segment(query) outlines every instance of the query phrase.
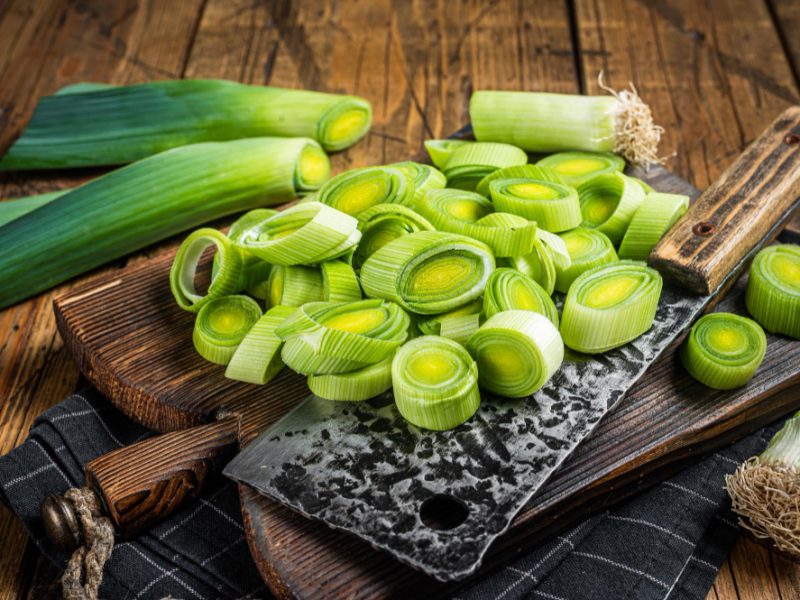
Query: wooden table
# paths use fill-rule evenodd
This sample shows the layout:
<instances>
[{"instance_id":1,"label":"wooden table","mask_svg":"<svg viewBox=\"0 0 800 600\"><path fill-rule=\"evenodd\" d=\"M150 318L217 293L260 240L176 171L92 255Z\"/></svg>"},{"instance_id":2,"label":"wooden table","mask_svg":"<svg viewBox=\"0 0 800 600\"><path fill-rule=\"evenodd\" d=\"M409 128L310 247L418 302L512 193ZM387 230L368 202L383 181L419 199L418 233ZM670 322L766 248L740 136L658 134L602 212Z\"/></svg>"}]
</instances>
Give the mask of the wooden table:
<instances>
[{"instance_id":1,"label":"wooden table","mask_svg":"<svg viewBox=\"0 0 800 600\"><path fill-rule=\"evenodd\" d=\"M0 0L0 152L22 130L38 98L67 84L85 80L127 83L178 77L220 77L256 83L354 93L372 100L376 121L367 139L333 160L335 170L401 159L420 149L423 139L449 134L468 121L468 100L472 89L491 88L598 94L597 73L604 70L606 82L618 89L633 81L666 130L661 152L675 155L667 165L702 189L786 106L800 102L800 4L794 0L671 0L667 2L586 0L496 1L491 2L374 0L343 1L139 0ZM64 287L0 312L0 455L22 443L35 417L77 388L80 374L57 334L50 302ZM708 598L800 598L800 566L742 537L724 566ZM44 562L10 513L0 508L0 598L40 597L57 575ZM78 183L91 174L79 173L56 178L52 175L0 175L0 198L13 197Z\"/></svg>"}]
</instances>

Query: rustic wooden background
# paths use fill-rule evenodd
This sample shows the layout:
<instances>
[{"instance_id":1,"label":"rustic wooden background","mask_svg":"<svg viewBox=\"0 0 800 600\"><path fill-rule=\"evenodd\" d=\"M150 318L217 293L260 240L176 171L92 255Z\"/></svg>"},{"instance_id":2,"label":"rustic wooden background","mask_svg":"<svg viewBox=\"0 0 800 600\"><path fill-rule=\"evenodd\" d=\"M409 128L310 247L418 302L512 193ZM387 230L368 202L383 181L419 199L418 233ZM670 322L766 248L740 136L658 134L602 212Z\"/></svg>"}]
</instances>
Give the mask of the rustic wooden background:
<instances>
[{"instance_id":1,"label":"rustic wooden background","mask_svg":"<svg viewBox=\"0 0 800 600\"><path fill-rule=\"evenodd\" d=\"M376 121L368 138L350 151L334 158L335 169L399 160L421 149L422 139L449 134L467 122L469 92L481 88L522 89L575 93L600 93L595 77L603 69L607 82L618 89L633 80L666 131L662 152L676 154L667 166L702 189L786 106L800 102L800 3L795 0L646 0L440 1L364 0L342 2L246 0L0 0L0 153L23 128L38 97L77 81L135 82L176 77L221 77L256 83L355 93L372 100ZM21 444L35 416L77 388L80 376L56 331L50 302L66 286L0 312L0 455ZM754 598L800 598L800 565L742 537L709 593L709 599ZM0 599L42 597L58 574L46 565L10 513L0 508ZM87 172L64 177L0 175L0 197L5 198L53 189L82 181Z\"/></svg>"}]
</instances>

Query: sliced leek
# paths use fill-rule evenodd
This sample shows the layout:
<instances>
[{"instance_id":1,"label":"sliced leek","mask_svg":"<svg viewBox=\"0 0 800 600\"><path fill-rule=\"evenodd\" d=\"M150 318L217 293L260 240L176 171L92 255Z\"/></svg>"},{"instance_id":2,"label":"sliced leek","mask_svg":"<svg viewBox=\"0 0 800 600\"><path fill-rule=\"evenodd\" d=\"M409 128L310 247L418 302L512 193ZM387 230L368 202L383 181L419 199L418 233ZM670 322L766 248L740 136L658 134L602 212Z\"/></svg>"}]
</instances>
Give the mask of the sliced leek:
<instances>
[{"instance_id":1,"label":"sliced leek","mask_svg":"<svg viewBox=\"0 0 800 600\"><path fill-rule=\"evenodd\" d=\"M379 249L366 260L360 272L362 288L366 296L392 300L411 312L422 314L436 314L450 311L475 299L482 294L487 280L495 265L494 258L488 246L480 242L461 235L435 231L421 231L398 238Z\"/></svg>"},{"instance_id":2,"label":"sliced leek","mask_svg":"<svg viewBox=\"0 0 800 600\"><path fill-rule=\"evenodd\" d=\"M440 330L440 335L455 341L463 346L465 346L470 337L479 329L481 322L481 314L461 314L445 316L441 319Z\"/></svg>"},{"instance_id":3,"label":"sliced leek","mask_svg":"<svg viewBox=\"0 0 800 600\"><path fill-rule=\"evenodd\" d=\"M525 254L531 251L535 241L537 228L535 224L522 217L505 213L494 213L492 203L480 194L462 190L443 189L428 191L416 205L417 211L432 223L437 230L460 234L486 243L496 256L515 256Z\"/></svg>"},{"instance_id":4,"label":"sliced leek","mask_svg":"<svg viewBox=\"0 0 800 600\"><path fill-rule=\"evenodd\" d=\"M789 244L768 246L756 255L751 268L745 296L746 306L751 315L768 331L789 336L800 340L800 246Z\"/></svg>"},{"instance_id":5,"label":"sliced leek","mask_svg":"<svg viewBox=\"0 0 800 600\"><path fill-rule=\"evenodd\" d=\"M225 365L229 363L240 344L250 330L262 316L261 309L253 299L242 295L232 295L213 299L204 304L198 313L193 330L193 344L198 353L207 360L216 364Z\"/></svg>"},{"instance_id":6,"label":"sliced leek","mask_svg":"<svg viewBox=\"0 0 800 600\"><path fill-rule=\"evenodd\" d=\"M527 154L522 150L511 144L471 142L455 148L450 155L443 170L447 180L447 186L451 188L470 190L475 190L479 182L497 169L527 164Z\"/></svg>"},{"instance_id":7,"label":"sliced leek","mask_svg":"<svg viewBox=\"0 0 800 600\"><path fill-rule=\"evenodd\" d=\"M627 229L619 248L619 257L625 259L633 259L644 260L664 235L678 220L687 211L689 204L689 196L654 192L647 195L641 205L635 213Z\"/></svg>"},{"instance_id":8,"label":"sliced leek","mask_svg":"<svg viewBox=\"0 0 800 600\"><path fill-rule=\"evenodd\" d=\"M270 136L311 138L318 141L325 149L333 151L349 147L365 134L371 123L371 105L362 98L309 91L255 86L220 80L173 80L98 89L87 88L41 99L28 126L0 163L0 170L80 167L128 163L179 146L203 142ZM328 167L320 162L319 169Z\"/></svg>"},{"instance_id":9,"label":"sliced leek","mask_svg":"<svg viewBox=\"0 0 800 600\"><path fill-rule=\"evenodd\" d=\"M319 145L309 139L254 138L238 141L189 145L165 152L111 172L68 192L34 211L0 227L0 309L109 261L206 222L230 214L292 199L302 190L315 189L327 176L327 165L323 172L308 167L309 157L328 163Z\"/></svg>"},{"instance_id":10,"label":"sliced leek","mask_svg":"<svg viewBox=\"0 0 800 600\"><path fill-rule=\"evenodd\" d=\"M396 204L379 204L360 213L358 217L361 236L354 258L355 267L359 268L367 258L384 245L401 236L420 231L432 231L436 229L429 221L407 206Z\"/></svg>"},{"instance_id":11,"label":"sliced leek","mask_svg":"<svg viewBox=\"0 0 800 600\"><path fill-rule=\"evenodd\" d=\"M577 228L559 235L564 242L571 259L571 264L565 268L556 268L555 290L566 293L574 280L583 273L597 266L617 261L618 257L613 245L606 235L595 229Z\"/></svg>"},{"instance_id":12,"label":"sliced leek","mask_svg":"<svg viewBox=\"0 0 800 600\"><path fill-rule=\"evenodd\" d=\"M480 180L475 190L478 193L486 197L490 197L490 187L492 182L503 179L530 179L561 184L565 183L561 177L548 168L532 164L523 164L523 165L501 168L494 171Z\"/></svg>"},{"instance_id":13,"label":"sliced leek","mask_svg":"<svg viewBox=\"0 0 800 600\"><path fill-rule=\"evenodd\" d=\"M763 330L755 321L730 313L714 313L702 316L694 326L681 349L681 359L684 366L693 378L714 389L727 390L743 386L752 378L762 361L766 351L767 341Z\"/></svg>"},{"instance_id":14,"label":"sliced leek","mask_svg":"<svg viewBox=\"0 0 800 600\"><path fill-rule=\"evenodd\" d=\"M547 231L543 229L537 229L537 236L544 246L550 255L556 268L565 269L571 265L571 258L564 241L556 234Z\"/></svg>"},{"instance_id":15,"label":"sliced leek","mask_svg":"<svg viewBox=\"0 0 800 600\"><path fill-rule=\"evenodd\" d=\"M390 167L370 167L346 171L334 177L319 190L317 197L319 201L349 215L356 215L380 203L411 204L415 193L415 189L412 176L404 168Z\"/></svg>"},{"instance_id":16,"label":"sliced leek","mask_svg":"<svg viewBox=\"0 0 800 600\"><path fill-rule=\"evenodd\" d=\"M255 384L265 384L275 377L284 366L280 356L282 341L275 333L276 328L296 310L292 307L280 306L274 306L267 311L250 329L240 343L228 364L225 374L227 378Z\"/></svg>"},{"instance_id":17,"label":"sliced leek","mask_svg":"<svg viewBox=\"0 0 800 600\"><path fill-rule=\"evenodd\" d=\"M483 300L479 298L464 305L445 313L428 316L419 316L416 320L416 324L422 334L427 335L441 335L441 330L442 322L449 317L460 317L466 315L476 315L480 316L483 310Z\"/></svg>"},{"instance_id":18,"label":"sliced leek","mask_svg":"<svg viewBox=\"0 0 800 600\"><path fill-rule=\"evenodd\" d=\"M349 302L361 300L362 296L359 282L354 270L350 264L340 261L328 261L321 264L320 268L322 280L322 300L330 302Z\"/></svg>"},{"instance_id":19,"label":"sliced leek","mask_svg":"<svg viewBox=\"0 0 800 600\"><path fill-rule=\"evenodd\" d=\"M574 188L566 185L541 180L525 179L499 179L491 183L490 190L492 201L496 210L521 216L536 223L540 227L551 232L559 232L574 228L581 224L583 219L577 192Z\"/></svg>"},{"instance_id":20,"label":"sliced leek","mask_svg":"<svg viewBox=\"0 0 800 600\"><path fill-rule=\"evenodd\" d=\"M170 287L173 295L180 308L192 312L198 312L203 305L214 299L226 296L238 290L242 269L242 256L239 250L223 233L211 228L202 228L190 234L179 247L172 264L170 272ZM204 252L212 245L217 247L218 270L204 295L196 289L195 280L199 263Z\"/></svg>"},{"instance_id":21,"label":"sliced leek","mask_svg":"<svg viewBox=\"0 0 800 600\"><path fill-rule=\"evenodd\" d=\"M620 261L596 267L577 277L569 288L563 309L560 329L565 345L574 350L586 353L600 353L625 344L650 329L653 323L663 283L659 273L642 262L634 261Z\"/></svg>"},{"instance_id":22,"label":"sliced leek","mask_svg":"<svg viewBox=\"0 0 800 600\"><path fill-rule=\"evenodd\" d=\"M400 414L408 421L417 427L433 430L446 430L455 428L473 416L480 404L480 393L477 385L478 375L477 365L465 348L453 340L436 336L422 336L409 341L395 355L392 365L392 381L395 401Z\"/></svg>"},{"instance_id":23,"label":"sliced leek","mask_svg":"<svg viewBox=\"0 0 800 600\"><path fill-rule=\"evenodd\" d=\"M577 187L598 175L624 171L626 161L621 157L609 152L560 152L546 157L536 162L537 166L548 168L560 176L567 185Z\"/></svg>"},{"instance_id":24,"label":"sliced leek","mask_svg":"<svg viewBox=\"0 0 800 600\"><path fill-rule=\"evenodd\" d=\"M467 348L478 365L479 384L482 389L505 397L518 398L529 396L543 386L561 365L564 354L564 344L556 326L542 314L525 310L508 310L492 315L468 341Z\"/></svg>"},{"instance_id":25,"label":"sliced leek","mask_svg":"<svg viewBox=\"0 0 800 600\"><path fill-rule=\"evenodd\" d=\"M663 129L654 123L650 109L641 99L634 88L617 93L600 83L612 96L585 96L547 93L503 91L480 91L473 93L470 103L470 116L475 136L478 140L510 143L532 152L557 152L569 150L582 150L596 152L612 152L621 155L634 165L658 162L657 149Z\"/></svg>"},{"instance_id":26,"label":"sliced leek","mask_svg":"<svg viewBox=\"0 0 800 600\"><path fill-rule=\"evenodd\" d=\"M381 395L390 389L392 385L392 375L391 370L393 355L374 364L361 369L341 374L309 375L307 383L312 393L321 398L338 401L363 401Z\"/></svg>"},{"instance_id":27,"label":"sliced leek","mask_svg":"<svg viewBox=\"0 0 800 600\"><path fill-rule=\"evenodd\" d=\"M0 202L0 227L11 221L12 221L49 203L53 200L68 192L70 190L61 190L37 195L5 200Z\"/></svg>"},{"instance_id":28,"label":"sliced leek","mask_svg":"<svg viewBox=\"0 0 800 600\"><path fill-rule=\"evenodd\" d=\"M388 166L403 170L411 177L415 190L415 200L423 195L429 189L440 189L446 187L446 178L442 172L432 166L411 161L405 161L403 162L394 163Z\"/></svg>"},{"instance_id":29,"label":"sliced leek","mask_svg":"<svg viewBox=\"0 0 800 600\"><path fill-rule=\"evenodd\" d=\"M534 280L546 291L548 295L552 294L555 286L556 270L552 254L537 236L533 249L530 253L521 256L498 259L498 265L515 269Z\"/></svg>"},{"instance_id":30,"label":"sliced leek","mask_svg":"<svg viewBox=\"0 0 800 600\"><path fill-rule=\"evenodd\" d=\"M637 181L620 173L612 173L596 177L579 186L578 191L583 218L582 227L590 229L597 229L608 236L614 245L618 245L622 240L634 215L645 199L645 190Z\"/></svg>"},{"instance_id":31,"label":"sliced leek","mask_svg":"<svg viewBox=\"0 0 800 600\"><path fill-rule=\"evenodd\" d=\"M299 204L253 225L242 233L237 242L239 246L261 259L274 265L290 265L313 264L336 258L354 247L360 238L357 219L320 202L309 202Z\"/></svg>"},{"instance_id":32,"label":"sliced leek","mask_svg":"<svg viewBox=\"0 0 800 600\"><path fill-rule=\"evenodd\" d=\"M558 328L558 312L549 294L534 280L518 271L507 268L499 268L494 271L488 280L484 294L483 309L487 318L499 312L511 310L526 310L541 313Z\"/></svg>"},{"instance_id":33,"label":"sliced leek","mask_svg":"<svg viewBox=\"0 0 800 600\"><path fill-rule=\"evenodd\" d=\"M267 298L269 307L284 306L297 307L309 302L322 301L324 296L323 277L319 268L301 265L295 265L287 266L277 265L272 268L267 286Z\"/></svg>"},{"instance_id":34,"label":"sliced leek","mask_svg":"<svg viewBox=\"0 0 800 600\"><path fill-rule=\"evenodd\" d=\"M242 258L242 270L235 292L246 290L250 295L262 299L266 298L268 281L272 265L240 247ZM243 233L253 225L266 219L278 213L278 211L271 209L255 209L244 214L232 224L228 231L228 237L236 244ZM213 265L212 277L216 277L219 267L219 256L215 253Z\"/></svg>"}]
</instances>

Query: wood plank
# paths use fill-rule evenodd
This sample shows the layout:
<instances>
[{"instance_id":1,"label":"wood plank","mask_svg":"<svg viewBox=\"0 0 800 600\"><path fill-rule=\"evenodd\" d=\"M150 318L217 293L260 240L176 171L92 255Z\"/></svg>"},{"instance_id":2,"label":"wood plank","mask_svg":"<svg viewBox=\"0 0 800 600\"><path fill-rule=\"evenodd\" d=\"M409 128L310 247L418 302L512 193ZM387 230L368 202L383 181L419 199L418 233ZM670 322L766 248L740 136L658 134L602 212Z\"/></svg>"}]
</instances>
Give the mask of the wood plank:
<instances>
[{"instance_id":1,"label":"wood plank","mask_svg":"<svg viewBox=\"0 0 800 600\"><path fill-rule=\"evenodd\" d=\"M728 559L735 584L739 600L770 600L781 597L779 590L779 584L772 566L770 551L766 546L755 542L742 534L734 546Z\"/></svg>"}]
</instances>

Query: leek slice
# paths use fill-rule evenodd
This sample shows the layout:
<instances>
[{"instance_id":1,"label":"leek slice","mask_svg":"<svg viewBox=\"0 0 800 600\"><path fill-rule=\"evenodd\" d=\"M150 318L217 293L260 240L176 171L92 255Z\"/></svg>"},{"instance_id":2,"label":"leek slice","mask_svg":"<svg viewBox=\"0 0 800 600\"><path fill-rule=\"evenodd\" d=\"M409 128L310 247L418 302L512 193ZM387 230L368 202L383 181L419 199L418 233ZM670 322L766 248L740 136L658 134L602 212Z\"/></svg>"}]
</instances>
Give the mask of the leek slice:
<instances>
[{"instance_id":1,"label":"leek slice","mask_svg":"<svg viewBox=\"0 0 800 600\"><path fill-rule=\"evenodd\" d=\"M474 142L463 140L441 139L434 139L432 140L425 140L424 145L434 166L438 169L444 169L453 152L458 148Z\"/></svg>"},{"instance_id":2,"label":"leek slice","mask_svg":"<svg viewBox=\"0 0 800 600\"><path fill-rule=\"evenodd\" d=\"M405 161L392 164L388 166L400 169L407 173L411 177L415 189L414 200L419 199L428 189L440 189L446 187L446 178L442 172L432 166L411 161Z\"/></svg>"},{"instance_id":3,"label":"leek slice","mask_svg":"<svg viewBox=\"0 0 800 600\"><path fill-rule=\"evenodd\" d=\"M618 245L622 240L629 225L635 213L644 201L645 191L637 181L620 173L614 173L605 175L601 175L579 186L578 191L583 218L582 227L589 229L597 229L608 236L614 245Z\"/></svg>"},{"instance_id":4,"label":"leek slice","mask_svg":"<svg viewBox=\"0 0 800 600\"><path fill-rule=\"evenodd\" d=\"M498 268L490 276L484 293L483 310L487 318L499 312L511 310L526 310L541 313L558 328L558 312L549 294L537 283L529 277L515 270L507 268Z\"/></svg>"},{"instance_id":5,"label":"leek slice","mask_svg":"<svg viewBox=\"0 0 800 600\"><path fill-rule=\"evenodd\" d=\"M85 167L128 163L179 146L203 142L270 136L313 138L329 151L340 150L353 144L365 134L371 123L371 105L362 98L309 91L255 86L220 80L173 80L98 89L84 89L41 99L27 127L0 163L0 170ZM318 168L327 170L327 166L319 163Z\"/></svg>"},{"instance_id":6,"label":"leek slice","mask_svg":"<svg viewBox=\"0 0 800 600\"><path fill-rule=\"evenodd\" d=\"M620 261L602 265L585 272L575 279L567 294L562 314L560 331L565 344L571 349L586 353L604 352L629 342L648 330L653 323L663 283L659 273L642 262L634 261Z\"/></svg>"},{"instance_id":7,"label":"leek slice","mask_svg":"<svg viewBox=\"0 0 800 600\"><path fill-rule=\"evenodd\" d=\"M442 317L440 325L440 336L451 339L464 346L472 335L479 329L481 322L481 314L461 314L457 315L447 315Z\"/></svg>"},{"instance_id":8,"label":"leek slice","mask_svg":"<svg viewBox=\"0 0 800 600\"><path fill-rule=\"evenodd\" d=\"M752 378L762 361L766 351L767 341L763 329L754 321L734 314L721 312L704 315L693 327L681 349L681 359L684 366L693 378L714 389L727 390L743 386Z\"/></svg>"},{"instance_id":9,"label":"leek slice","mask_svg":"<svg viewBox=\"0 0 800 600\"><path fill-rule=\"evenodd\" d=\"M59 190L57 191L36 195L0 201L0 227L12 221L47 204L71 190Z\"/></svg>"},{"instance_id":10,"label":"leek slice","mask_svg":"<svg viewBox=\"0 0 800 600\"><path fill-rule=\"evenodd\" d=\"M318 201L350 215L357 215L373 206L383 203L411 204L415 193L412 176L403 168L389 167L369 167L346 171L336 176L326 183L318 192Z\"/></svg>"},{"instance_id":11,"label":"leek slice","mask_svg":"<svg viewBox=\"0 0 800 600\"><path fill-rule=\"evenodd\" d=\"M216 364L225 365L229 363L240 344L250 330L262 316L262 311L256 302L247 296L239 295L232 295L213 299L204 304L197 314L193 332L193 344L198 353L207 360Z\"/></svg>"},{"instance_id":12,"label":"leek slice","mask_svg":"<svg viewBox=\"0 0 800 600\"><path fill-rule=\"evenodd\" d=\"M354 257L355 266L359 268L367 258L384 245L401 236L420 231L431 231L436 229L429 221L407 206L396 204L379 204L359 214L359 228L361 232L361 239Z\"/></svg>"},{"instance_id":13,"label":"leek slice","mask_svg":"<svg viewBox=\"0 0 800 600\"><path fill-rule=\"evenodd\" d=\"M760 325L768 331L789 336L800 340L800 247L792 244L782 244L768 247L760 251L756 256L751 267L745 297L747 309Z\"/></svg>"},{"instance_id":14,"label":"leek slice","mask_svg":"<svg viewBox=\"0 0 800 600\"><path fill-rule=\"evenodd\" d=\"M498 259L498 266L513 268L537 282L550 296L555 288L556 270L553 258L553 254L547 249L542 241L537 237L534 244L533 250L528 254L521 256Z\"/></svg>"},{"instance_id":15,"label":"leek slice","mask_svg":"<svg viewBox=\"0 0 800 600\"><path fill-rule=\"evenodd\" d=\"M613 245L606 235L595 229L577 228L559 235L564 242L571 259L571 264L565 268L556 268L555 290L566 294L575 279L583 273L597 266L617 261L619 260Z\"/></svg>"},{"instance_id":16,"label":"leek slice","mask_svg":"<svg viewBox=\"0 0 800 600\"><path fill-rule=\"evenodd\" d=\"M500 91L479 91L472 94L469 111L475 137L480 141L491 141L511 143L527 151L544 153L577 150L596 152L614 152L636 165L658 162L657 149L663 129L654 123L650 109L641 99L633 86L618 93L604 86L601 80L600 85L613 95L607 96L588 96L544 93Z\"/></svg>"},{"instance_id":17,"label":"leek slice","mask_svg":"<svg viewBox=\"0 0 800 600\"><path fill-rule=\"evenodd\" d=\"M455 148L449 157L443 171L447 179L447 187L471 191L475 190L479 182L488 175L500 168L522 165L527 164L527 154L522 150L511 144L471 142Z\"/></svg>"},{"instance_id":18,"label":"leek slice","mask_svg":"<svg viewBox=\"0 0 800 600\"><path fill-rule=\"evenodd\" d=\"M373 363L342 359L321 354L316 351L316 346L305 336L291 336L285 340L281 350L281 359L284 364L297 373L304 375L340 374L354 371L365 368Z\"/></svg>"},{"instance_id":19,"label":"leek slice","mask_svg":"<svg viewBox=\"0 0 800 600\"><path fill-rule=\"evenodd\" d=\"M491 248L495 256L514 256L526 254L532 250L536 237L537 229L535 224L522 217L505 213L493 213L492 203L484 197L474 192L450 189L429 190L416 205L416 210L438 230L464 235L483 242Z\"/></svg>"},{"instance_id":20,"label":"leek slice","mask_svg":"<svg viewBox=\"0 0 800 600\"><path fill-rule=\"evenodd\" d=\"M519 398L529 396L542 387L562 364L564 353L564 344L556 326L542 314L525 310L508 310L492 315L468 341L467 348L477 363L480 387L492 393L511 398Z\"/></svg>"},{"instance_id":21,"label":"leek slice","mask_svg":"<svg viewBox=\"0 0 800 600\"><path fill-rule=\"evenodd\" d=\"M434 336L421 336L410 341L397 352L392 363L392 381L396 405L401 415L416 427L433 430L446 430L454 428L471 418L480 405L480 393L477 385L478 373L477 365L465 348L450 339Z\"/></svg>"},{"instance_id":22,"label":"leek slice","mask_svg":"<svg viewBox=\"0 0 800 600\"><path fill-rule=\"evenodd\" d=\"M571 258L564 241L557 235L542 229L537 229L537 236L551 257L555 268L567 269L571 264Z\"/></svg>"},{"instance_id":23,"label":"leek slice","mask_svg":"<svg viewBox=\"0 0 800 600\"><path fill-rule=\"evenodd\" d=\"M442 322L449 317L457 317L467 315L481 315L483 308L483 300L479 298L464 305L445 313L428 316L421 316L416 319L416 324L421 333L425 335L441 335L441 330Z\"/></svg>"},{"instance_id":24,"label":"leek slice","mask_svg":"<svg viewBox=\"0 0 800 600\"><path fill-rule=\"evenodd\" d=\"M280 306L274 306L267 311L251 328L242 340L232 357L225 372L226 377L235 380L256 384L265 384L274 378L284 366L280 356L282 341L275 333L276 328L296 310L292 307Z\"/></svg>"},{"instance_id":25,"label":"leek slice","mask_svg":"<svg viewBox=\"0 0 800 600\"><path fill-rule=\"evenodd\" d=\"M550 169L563 179L566 184L573 187L577 187L598 175L624 171L626 161L621 157L608 152L562 152L547 156L535 163L541 167L545 167Z\"/></svg>"},{"instance_id":26,"label":"leek slice","mask_svg":"<svg viewBox=\"0 0 800 600\"><path fill-rule=\"evenodd\" d=\"M625 259L635 259L644 260L664 235L678 220L687 211L689 204L689 197L684 195L661 193L653 193L648 194L634 215L619 247L619 257Z\"/></svg>"},{"instance_id":27,"label":"leek slice","mask_svg":"<svg viewBox=\"0 0 800 600\"><path fill-rule=\"evenodd\" d=\"M242 257L240 251L223 233L211 228L202 228L192 233L182 242L177 251L170 270L170 287L173 295L180 308L192 312L198 312L204 304L214 299L227 296L238 289L242 268ZM205 250L213 245L217 247L218 271L213 278L205 295L198 292L195 285L195 280L198 264Z\"/></svg>"},{"instance_id":28,"label":"leek slice","mask_svg":"<svg viewBox=\"0 0 800 600\"><path fill-rule=\"evenodd\" d=\"M539 180L516 178L518 179L499 179L491 183L490 188L491 198L496 210L514 214L536 222L539 227L551 232L559 232L571 229L580 225L583 219L577 192L574 188L561 184Z\"/></svg>"},{"instance_id":29,"label":"leek slice","mask_svg":"<svg viewBox=\"0 0 800 600\"><path fill-rule=\"evenodd\" d=\"M560 176L548 168L532 164L525 164L509 167L501 168L494 171L480 180L475 190L478 193L486 197L490 197L490 185L495 181L505 179L530 179L560 184L565 183Z\"/></svg>"},{"instance_id":30,"label":"leek slice","mask_svg":"<svg viewBox=\"0 0 800 600\"><path fill-rule=\"evenodd\" d=\"M461 235L435 231L421 231L398 238L379 249L366 260L360 272L362 288L366 296L392 300L408 310L420 314L436 314L449 311L470 302L481 295L489 275L495 266L494 257L486 244Z\"/></svg>"},{"instance_id":31,"label":"leek slice","mask_svg":"<svg viewBox=\"0 0 800 600\"><path fill-rule=\"evenodd\" d=\"M316 143L308 139L255 138L230 142L198 144L177 148L110 172L66 193L34 211L0 227L0 309L109 261L222 216L292 199L303 189L312 189L321 182L318 173L311 174L304 165L306 155L316 155L327 164L327 158Z\"/></svg>"},{"instance_id":32,"label":"leek slice","mask_svg":"<svg viewBox=\"0 0 800 600\"><path fill-rule=\"evenodd\" d=\"M267 298L269 307L284 306L297 307L309 302L322 301L324 296L323 277L318 268L300 265L285 266L277 265L272 268L267 286Z\"/></svg>"},{"instance_id":33,"label":"leek slice","mask_svg":"<svg viewBox=\"0 0 800 600\"><path fill-rule=\"evenodd\" d=\"M358 230L358 221L353 217L319 202L309 202L296 205L252 226L243 232L237 241L238 245L261 259L274 265L290 265L313 264L332 259L354 247L360 238Z\"/></svg>"},{"instance_id":34,"label":"leek slice","mask_svg":"<svg viewBox=\"0 0 800 600\"><path fill-rule=\"evenodd\" d=\"M309 375L307 383L312 393L321 398L338 401L363 401L381 395L390 389L392 385L392 374L391 370L393 355L374 364L355 371L339 374Z\"/></svg>"},{"instance_id":35,"label":"leek slice","mask_svg":"<svg viewBox=\"0 0 800 600\"><path fill-rule=\"evenodd\" d=\"M349 264L341 261L327 261L320 265L322 280L322 300L330 302L345 302L358 301L362 299L361 289L355 272Z\"/></svg>"},{"instance_id":36,"label":"leek slice","mask_svg":"<svg viewBox=\"0 0 800 600\"><path fill-rule=\"evenodd\" d=\"M243 248L239 247L242 258L242 271L234 292L245 290L251 295L264 300L268 292L268 281L272 266ZM232 224L228 231L228 238L237 243L241 237L242 233L254 225L278 213L278 211L271 209L255 209L244 214ZM215 253L212 270L212 278L216 278L219 268L219 256Z\"/></svg>"}]
</instances>

